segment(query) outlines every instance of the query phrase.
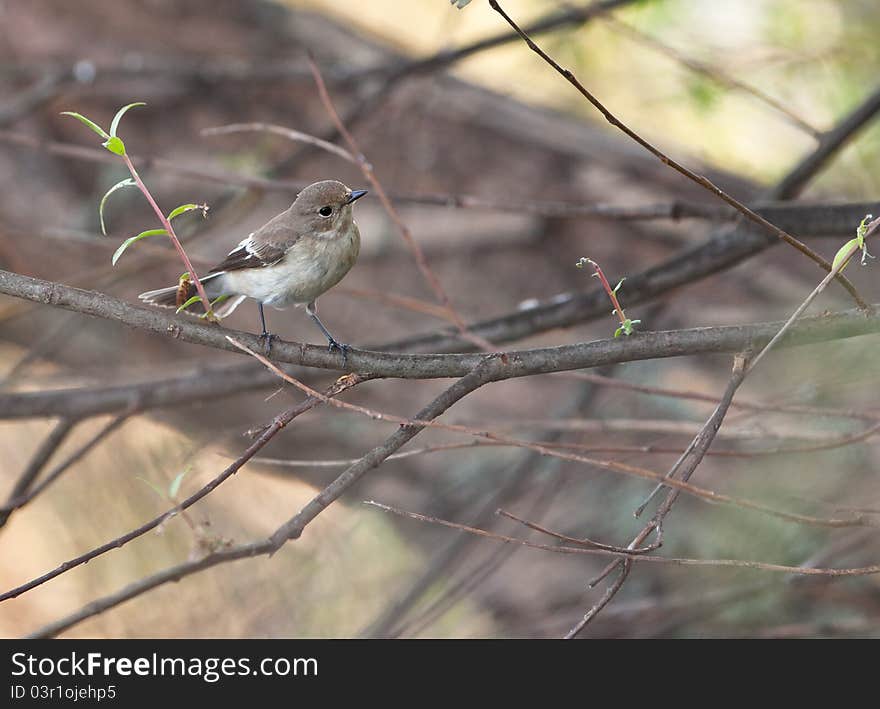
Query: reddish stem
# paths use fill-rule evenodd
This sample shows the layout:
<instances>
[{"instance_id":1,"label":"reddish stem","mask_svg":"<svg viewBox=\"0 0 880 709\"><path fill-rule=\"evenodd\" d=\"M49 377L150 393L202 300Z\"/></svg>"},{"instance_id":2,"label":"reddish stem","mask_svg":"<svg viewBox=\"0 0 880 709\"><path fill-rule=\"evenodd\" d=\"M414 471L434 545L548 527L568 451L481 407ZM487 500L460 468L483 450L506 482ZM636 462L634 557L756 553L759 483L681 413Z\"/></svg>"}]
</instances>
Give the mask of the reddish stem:
<instances>
[{"instance_id":1,"label":"reddish stem","mask_svg":"<svg viewBox=\"0 0 880 709\"><path fill-rule=\"evenodd\" d=\"M614 289L612 289L600 266L594 261L590 259L585 260L594 268L595 274L600 280L610 299L622 325L624 325L627 319L625 313L620 305Z\"/></svg>"},{"instance_id":2,"label":"reddish stem","mask_svg":"<svg viewBox=\"0 0 880 709\"><path fill-rule=\"evenodd\" d=\"M193 282L202 301L209 319L212 313L210 300L207 295L191 261L182 246L170 222L164 214L141 179L128 155L124 154L123 159L137 185L153 209L162 224L183 262Z\"/></svg>"}]
</instances>

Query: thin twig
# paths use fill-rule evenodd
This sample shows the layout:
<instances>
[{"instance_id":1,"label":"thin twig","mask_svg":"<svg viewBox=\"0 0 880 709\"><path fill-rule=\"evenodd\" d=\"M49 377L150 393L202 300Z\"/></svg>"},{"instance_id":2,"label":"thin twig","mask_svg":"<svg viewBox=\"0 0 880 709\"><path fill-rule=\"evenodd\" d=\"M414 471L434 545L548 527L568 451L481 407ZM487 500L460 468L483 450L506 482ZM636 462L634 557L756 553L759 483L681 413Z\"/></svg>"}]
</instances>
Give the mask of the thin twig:
<instances>
[{"instance_id":1,"label":"thin twig","mask_svg":"<svg viewBox=\"0 0 880 709\"><path fill-rule=\"evenodd\" d=\"M646 385L593 373L577 372L569 372L557 376L587 381L600 385L651 395L699 401L717 405L717 396L698 392ZM765 402L736 400L731 403L731 407L753 411L766 411L826 417L835 417L873 421L880 419L880 414L863 410L813 406L794 404L774 404Z\"/></svg>"},{"instance_id":2,"label":"thin twig","mask_svg":"<svg viewBox=\"0 0 880 709\"><path fill-rule=\"evenodd\" d=\"M255 122L244 124L230 124L201 130L201 135L206 136L221 135L240 132L267 132L282 136L289 140L309 144L331 153L357 165L357 159L348 151L341 147L317 137L297 130L277 125Z\"/></svg>"},{"instance_id":3,"label":"thin twig","mask_svg":"<svg viewBox=\"0 0 880 709\"><path fill-rule=\"evenodd\" d=\"M654 490L648 498L636 511L637 517L660 489L674 479L674 475L680 471L678 482L688 482L691 476L702 461L715 438L736 392L743 382L748 371L748 358L744 354L735 356L732 372L724 392L717 406L702 428L666 475L663 482ZM642 544L653 533L660 534L664 521L681 493L678 488L669 490L666 498L650 521L632 540L628 546L636 547ZM579 622L569 630L565 637L572 638L577 636L613 598L623 585L629 574L629 568L623 568L619 577L609 588L599 603L588 611ZM619 560L609 565L589 583L593 587L623 563Z\"/></svg>"},{"instance_id":4,"label":"thin twig","mask_svg":"<svg viewBox=\"0 0 880 709\"><path fill-rule=\"evenodd\" d=\"M334 106L319 69L313 58L308 56L309 65L314 77L320 99L332 121L348 145L363 175L375 192L382 205L410 250L422 275L439 301L447 311L463 337L484 350L492 351L496 349L490 342L471 333L452 305L440 281L429 265L421 248L408 227L403 221L377 177L373 168L364 155L355 139L342 122Z\"/></svg>"},{"instance_id":5,"label":"thin twig","mask_svg":"<svg viewBox=\"0 0 880 709\"><path fill-rule=\"evenodd\" d=\"M266 541L243 545L211 554L202 559L178 565L143 579L115 593L93 602L76 612L38 630L30 637L52 637L78 623L171 581L176 581L205 569L234 560L261 555L272 555L288 541L298 539L306 527L322 512L368 472L382 463L387 457L417 435L423 427L416 425L401 427L381 445L370 451L322 490L300 512L278 528ZM498 364L498 359L488 358L486 362L445 390L417 414L418 419L430 420L440 415L457 402L490 380ZM29 589L49 578L42 578L0 596L0 601ZM265 438L274 427L274 423L260 438ZM304 403L316 404L316 400L311 399ZM346 377L352 381L363 381L353 377ZM188 499L174 510L181 509ZM167 515L163 515L159 520L164 520Z\"/></svg>"},{"instance_id":6,"label":"thin twig","mask_svg":"<svg viewBox=\"0 0 880 709\"><path fill-rule=\"evenodd\" d=\"M675 200L668 202L626 205L622 204L531 200L524 199L508 200L456 193L425 193L393 192L388 197L395 202L461 209L471 209L567 218L589 217L623 221L701 219L727 222L737 214L736 210L725 206ZM869 212L877 210L877 202L796 204L779 201L764 200L750 205L753 210L789 231L797 231L804 237L845 235L851 231L850 225ZM129 155L134 165L192 180L227 186L236 186L287 194L301 190L309 183L303 181L267 178L180 164L161 157ZM0 130L0 142L43 151L49 154L75 160L112 164L117 161L105 150L65 142L49 141L18 132ZM811 156L810 164L824 165Z\"/></svg>"},{"instance_id":7,"label":"thin twig","mask_svg":"<svg viewBox=\"0 0 880 709\"><path fill-rule=\"evenodd\" d=\"M406 428L414 427L419 430L426 427L466 434L481 439L500 442L535 451L547 456L587 464L613 472L662 483L663 485L710 502L744 508L794 523L824 527L879 526L880 522L865 516L850 518L820 518L777 510L764 504L727 495L692 485L685 481L668 477L644 468L611 460L600 460L548 448L532 442L500 435L489 431L456 424L449 424L430 419L412 419L391 414L366 407L330 398L320 393L283 371L261 354L230 338L241 349L262 363L278 376L313 398L317 398L334 407L354 412L376 420L399 425ZM486 357L473 371L477 371L492 364L501 363L483 383L505 379L504 355ZM711 419L697 437L705 436ZM702 457L706 452L700 447L695 447Z\"/></svg>"},{"instance_id":8,"label":"thin twig","mask_svg":"<svg viewBox=\"0 0 880 709\"><path fill-rule=\"evenodd\" d=\"M848 576L864 576L880 574L880 564L858 567L834 568L805 567L735 559L700 559L680 557L664 557L638 553L611 551L603 549L588 547L543 544L511 536L495 533L427 515L403 510L368 499L364 504L404 517L461 531L510 544L515 544L539 550L563 554L579 554L610 557L616 557L623 561L652 563L677 566L720 567L752 569L771 572L811 576L841 577Z\"/></svg>"},{"instance_id":9,"label":"thin twig","mask_svg":"<svg viewBox=\"0 0 880 709\"><path fill-rule=\"evenodd\" d=\"M0 509L0 529L4 526L15 507L15 501L29 492L34 482L50 459L79 421L79 419L70 417L61 419L44 439L13 486L5 504Z\"/></svg>"},{"instance_id":10,"label":"thin twig","mask_svg":"<svg viewBox=\"0 0 880 709\"><path fill-rule=\"evenodd\" d=\"M783 102L776 99L757 88L730 75L718 67L712 66L691 57L628 24L621 21L612 15L607 15L601 18L607 25L638 43L666 56L690 70L726 88L742 91L768 106L786 118L790 123L820 141L824 132L813 126L794 112Z\"/></svg>"},{"instance_id":11,"label":"thin twig","mask_svg":"<svg viewBox=\"0 0 880 709\"><path fill-rule=\"evenodd\" d=\"M162 225L174 247L183 262L189 276L196 288L204 307L205 311L210 317L212 313L211 303L188 255L184 249L170 221L159 207L154 198L143 182L131 159L126 153L122 157L136 184L150 205Z\"/></svg>"},{"instance_id":12,"label":"thin twig","mask_svg":"<svg viewBox=\"0 0 880 709\"><path fill-rule=\"evenodd\" d=\"M122 425L135 412L131 411L115 417L81 445L41 479L36 485L16 496L11 496L0 509L0 520L4 516L8 517L12 512L23 507L40 494L68 469L79 461L108 436Z\"/></svg>"},{"instance_id":13,"label":"thin twig","mask_svg":"<svg viewBox=\"0 0 880 709\"><path fill-rule=\"evenodd\" d=\"M510 17L501 7L496 0L489 0L490 6L500 14L522 38L528 46L578 90L612 125L619 129L665 164L718 197L733 207L751 221L757 224L784 241L809 258L825 271L832 271L831 264L821 256L797 239L759 215L741 202L729 195L706 177L698 174L668 156L627 126L612 113L590 92L581 83L571 71L563 68L534 42ZM867 310L869 306L860 296L853 285L843 275L837 274L837 278L850 294L860 308Z\"/></svg>"},{"instance_id":14,"label":"thin twig","mask_svg":"<svg viewBox=\"0 0 880 709\"><path fill-rule=\"evenodd\" d=\"M750 365L750 369L754 368L761 359L780 341L810 304L822 293L835 276L841 272L855 254L861 247L855 243L840 258L838 263L797 308L774 336L760 351L754 358ZM880 226L880 217L867 224L862 237L866 238L872 235Z\"/></svg>"},{"instance_id":15,"label":"thin twig","mask_svg":"<svg viewBox=\"0 0 880 709\"><path fill-rule=\"evenodd\" d=\"M617 552L623 554L645 554L662 547L662 539L658 536L657 542L641 547L627 548L601 543L588 538L574 538L549 529L530 521L521 518L503 509L498 509L497 514L517 522L528 528L567 543L571 544Z\"/></svg>"},{"instance_id":16,"label":"thin twig","mask_svg":"<svg viewBox=\"0 0 880 709\"><path fill-rule=\"evenodd\" d=\"M321 400L309 398L277 415L273 421L247 449L221 473L200 489L172 508L141 526L107 543L65 562L53 570L14 588L0 595L0 602L16 597L51 580L75 567L82 565L101 555L119 548L154 529L172 517L191 506L207 495L232 476L276 435L281 430L299 415L319 404ZM356 375L350 375L337 380L327 391L327 396L335 396L367 379Z\"/></svg>"}]
</instances>

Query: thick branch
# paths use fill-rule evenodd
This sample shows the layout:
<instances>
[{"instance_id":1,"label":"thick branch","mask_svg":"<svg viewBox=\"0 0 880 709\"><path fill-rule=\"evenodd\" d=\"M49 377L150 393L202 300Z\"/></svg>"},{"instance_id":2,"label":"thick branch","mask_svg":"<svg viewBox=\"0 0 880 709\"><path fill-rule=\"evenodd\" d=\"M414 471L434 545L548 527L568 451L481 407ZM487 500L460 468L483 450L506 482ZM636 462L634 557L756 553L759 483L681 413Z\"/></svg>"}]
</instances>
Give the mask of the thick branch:
<instances>
[{"instance_id":1,"label":"thick branch","mask_svg":"<svg viewBox=\"0 0 880 709\"><path fill-rule=\"evenodd\" d=\"M642 333L627 337L505 353L504 379L632 361L709 353L730 353L763 346L777 333L783 323L772 322L738 326L693 328L675 331ZM121 323L134 328L228 351L241 352L226 337L230 334L254 351L262 349L258 336L227 329L167 312L134 306L110 296L0 270L0 292ZM386 377L418 379L465 376L486 358L485 354L404 354L352 349L345 369ZM804 319L791 328L781 344L791 346L853 337L880 331L880 314L867 315L855 309L839 313ZM47 392L0 395L0 417L14 418L46 414L63 415L65 396L79 396L71 392ZM274 361L327 369L338 369L339 358L323 347L276 340L272 353ZM83 414L117 409L118 405L140 394L149 399L148 386L136 391L124 388L91 402L79 401L72 408Z\"/></svg>"}]
</instances>

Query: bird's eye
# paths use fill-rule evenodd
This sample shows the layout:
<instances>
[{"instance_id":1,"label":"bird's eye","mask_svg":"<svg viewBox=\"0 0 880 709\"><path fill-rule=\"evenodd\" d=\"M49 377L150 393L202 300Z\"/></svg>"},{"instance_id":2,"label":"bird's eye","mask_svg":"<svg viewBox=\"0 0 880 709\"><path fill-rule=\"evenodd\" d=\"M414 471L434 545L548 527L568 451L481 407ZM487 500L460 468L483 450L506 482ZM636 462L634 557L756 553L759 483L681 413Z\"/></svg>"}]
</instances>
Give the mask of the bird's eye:
<instances>
[{"instance_id":1,"label":"bird's eye","mask_svg":"<svg viewBox=\"0 0 880 709\"><path fill-rule=\"evenodd\" d=\"M332 215L333 210L331 206L324 206L317 211L323 217L328 217Z\"/></svg>"}]
</instances>

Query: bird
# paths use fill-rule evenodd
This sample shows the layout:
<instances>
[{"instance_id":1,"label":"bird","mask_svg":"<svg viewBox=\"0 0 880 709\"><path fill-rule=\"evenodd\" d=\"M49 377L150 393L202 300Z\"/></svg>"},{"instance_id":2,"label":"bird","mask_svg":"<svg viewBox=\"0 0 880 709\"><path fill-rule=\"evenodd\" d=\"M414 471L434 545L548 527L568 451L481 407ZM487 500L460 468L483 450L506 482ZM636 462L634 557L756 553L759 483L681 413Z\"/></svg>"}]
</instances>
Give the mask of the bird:
<instances>
[{"instance_id":1,"label":"bird","mask_svg":"<svg viewBox=\"0 0 880 709\"><path fill-rule=\"evenodd\" d=\"M367 194L366 190L350 188L337 180L322 180L309 185L300 191L289 208L277 215L238 243L221 262L200 278L209 299L214 303L225 302L216 312L219 318L226 317L248 297L257 301L262 325L261 339L266 341L268 351L275 336L267 330L264 305L282 309L291 305L305 305L307 313L328 340L329 351L339 350L345 361L349 347L335 339L318 317L316 301L318 297L340 282L356 262L360 248L360 234L352 214L354 202ZM140 293L139 300L152 305L178 308L198 293L194 283L184 276L178 285ZM186 311L193 314L205 311L200 301Z\"/></svg>"}]
</instances>

